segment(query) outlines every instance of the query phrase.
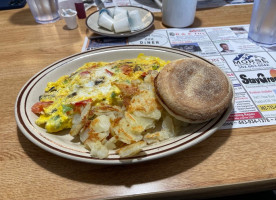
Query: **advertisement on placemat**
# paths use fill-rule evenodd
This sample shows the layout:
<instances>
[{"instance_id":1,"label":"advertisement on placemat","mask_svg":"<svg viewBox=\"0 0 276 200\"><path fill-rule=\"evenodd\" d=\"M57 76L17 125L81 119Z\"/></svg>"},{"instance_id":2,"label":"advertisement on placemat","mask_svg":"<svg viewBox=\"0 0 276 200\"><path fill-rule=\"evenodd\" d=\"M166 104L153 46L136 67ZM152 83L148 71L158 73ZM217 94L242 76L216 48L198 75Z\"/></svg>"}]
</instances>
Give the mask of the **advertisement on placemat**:
<instances>
[{"instance_id":1,"label":"advertisement on placemat","mask_svg":"<svg viewBox=\"0 0 276 200\"><path fill-rule=\"evenodd\" d=\"M248 29L249 25L238 25L232 26L201 28L167 29L157 30L147 32L128 38L109 38L104 37L86 38L82 50L85 51L89 49L98 48L104 45L109 46L120 45L150 45L170 47L190 52L203 57L209 60L223 70L232 82L235 94L235 103L234 108L228 119L220 129L239 128L253 126L275 125L276 121L276 48L263 48L247 40Z\"/></svg>"}]
</instances>

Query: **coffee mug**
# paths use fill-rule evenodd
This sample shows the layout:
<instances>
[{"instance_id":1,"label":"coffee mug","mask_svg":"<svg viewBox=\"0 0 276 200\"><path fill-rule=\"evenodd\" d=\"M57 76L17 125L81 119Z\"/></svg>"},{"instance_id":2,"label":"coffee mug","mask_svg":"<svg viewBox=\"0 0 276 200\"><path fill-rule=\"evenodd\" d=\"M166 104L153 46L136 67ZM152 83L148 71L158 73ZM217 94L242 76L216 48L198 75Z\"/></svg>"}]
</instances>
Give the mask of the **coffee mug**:
<instances>
[{"instance_id":1,"label":"coffee mug","mask_svg":"<svg viewBox=\"0 0 276 200\"><path fill-rule=\"evenodd\" d=\"M162 8L162 23L166 25L166 26L179 28L184 27L190 26L194 21L195 15L196 10L197 0L162 0L162 2L159 0L154 0L157 5L161 8Z\"/></svg>"}]
</instances>

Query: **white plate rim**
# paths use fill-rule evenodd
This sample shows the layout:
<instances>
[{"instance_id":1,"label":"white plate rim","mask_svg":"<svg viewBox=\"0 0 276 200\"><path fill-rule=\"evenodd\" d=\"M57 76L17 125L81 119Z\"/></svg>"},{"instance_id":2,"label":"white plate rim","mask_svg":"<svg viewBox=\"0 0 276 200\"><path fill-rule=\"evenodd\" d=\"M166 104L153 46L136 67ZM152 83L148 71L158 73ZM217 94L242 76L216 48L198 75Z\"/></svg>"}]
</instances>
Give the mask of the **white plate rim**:
<instances>
[{"instance_id":1,"label":"white plate rim","mask_svg":"<svg viewBox=\"0 0 276 200\"><path fill-rule=\"evenodd\" d=\"M163 152L159 151L144 155L140 155L129 158L123 158L115 159L111 158L103 159L99 159L88 156L84 156L77 154L71 153L52 146L44 142L37 137L39 133L33 130L27 129L27 125L29 119L23 118L28 114L20 112L22 108L23 110L27 100L21 97L28 94L30 90L35 85L32 85L36 80L40 75L50 70L54 70L58 63L69 62L82 56L82 55L97 54L97 52L103 52L107 53L115 50L116 51L134 49L146 49L152 51L160 50L173 53L177 53L184 56L188 55L192 57L196 57L204 60L211 64L214 64L209 61L201 57L191 53L176 49L165 47L156 46L140 45L129 45L127 46L121 46L105 47L92 50L72 55L62 59L46 67L36 74L23 86L18 95L16 100L15 107L15 116L17 124L19 128L26 137L32 142L41 148L56 155L69 159L79 161L96 164L110 164L112 165L137 163L156 159L172 155L179 152L191 147L204 140L210 136L220 128L226 120L230 114L233 108L234 102L234 95L232 101L232 102L226 111L221 115L200 126L198 130L191 134L178 139L179 144L169 149L164 150ZM225 73L224 73L230 83L231 82ZM176 144L176 141L172 142ZM180 141L183 140L183 143ZM185 137L187 140L185 141Z\"/></svg>"},{"instance_id":2,"label":"white plate rim","mask_svg":"<svg viewBox=\"0 0 276 200\"><path fill-rule=\"evenodd\" d=\"M118 38L128 37L136 35L143 32L147 30L151 27L153 26L154 22L154 14L152 12L145 8L134 6L119 6L122 8L135 8L139 10L144 10L151 14L152 19L149 25L145 27L144 28L137 31L131 32L118 33L110 34L98 31L94 29L90 26L89 26L88 22L89 18L93 16L94 15L99 13L99 10L96 11L90 14L86 19L85 23L88 28L95 33L99 34L99 35L111 37ZM109 7L107 8L112 8L116 6L111 6L113 7Z\"/></svg>"}]
</instances>

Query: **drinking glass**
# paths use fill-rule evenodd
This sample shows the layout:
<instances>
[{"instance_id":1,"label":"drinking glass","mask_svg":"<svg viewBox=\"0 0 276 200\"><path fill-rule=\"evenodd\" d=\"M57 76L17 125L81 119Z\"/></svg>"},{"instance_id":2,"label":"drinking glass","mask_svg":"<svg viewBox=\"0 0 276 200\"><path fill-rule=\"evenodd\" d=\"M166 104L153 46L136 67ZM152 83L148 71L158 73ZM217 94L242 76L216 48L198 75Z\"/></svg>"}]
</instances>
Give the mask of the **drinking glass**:
<instances>
[{"instance_id":1,"label":"drinking glass","mask_svg":"<svg viewBox=\"0 0 276 200\"><path fill-rule=\"evenodd\" d=\"M253 42L261 46L270 47L276 45L276 0L255 0L254 3L251 19L249 30L248 39Z\"/></svg>"},{"instance_id":2,"label":"drinking glass","mask_svg":"<svg viewBox=\"0 0 276 200\"><path fill-rule=\"evenodd\" d=\"M58 11L58 1L56 0L27 0L27 2L29 6L31 11L34 18L37 23L42 23L42 24L55 22L56 21L60 18Z\"/></svg>"}]
</instances>

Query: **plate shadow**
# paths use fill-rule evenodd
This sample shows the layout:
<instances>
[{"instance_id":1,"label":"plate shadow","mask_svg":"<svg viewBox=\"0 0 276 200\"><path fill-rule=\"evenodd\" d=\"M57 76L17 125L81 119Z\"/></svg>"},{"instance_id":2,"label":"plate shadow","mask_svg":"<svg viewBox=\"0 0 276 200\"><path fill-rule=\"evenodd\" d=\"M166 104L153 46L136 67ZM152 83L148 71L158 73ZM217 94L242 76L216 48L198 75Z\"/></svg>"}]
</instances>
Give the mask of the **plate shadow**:
<instances>
[{"instance_id":1,"label":"plate shadow","mask_svg":"<svg viewBox=\"0 0 276 200\"><path fill-rule=\"evenodd\" d=\"M202 142L188 149L170 156L150 161L135 164L123 165L103 165L84 163L63 158L48 152L40 148L27 139L17 127L17 133L20 144L28 156L37 164L46 170L71 180L87 183L103 185L123 185L130 188L132 185L156 181L168 178L184 172L189 169L201 163L211 155L222 145L227 141L231 134L231 129L218 131Z\"/></svg>"}]
</instances>

